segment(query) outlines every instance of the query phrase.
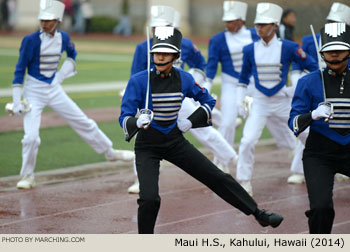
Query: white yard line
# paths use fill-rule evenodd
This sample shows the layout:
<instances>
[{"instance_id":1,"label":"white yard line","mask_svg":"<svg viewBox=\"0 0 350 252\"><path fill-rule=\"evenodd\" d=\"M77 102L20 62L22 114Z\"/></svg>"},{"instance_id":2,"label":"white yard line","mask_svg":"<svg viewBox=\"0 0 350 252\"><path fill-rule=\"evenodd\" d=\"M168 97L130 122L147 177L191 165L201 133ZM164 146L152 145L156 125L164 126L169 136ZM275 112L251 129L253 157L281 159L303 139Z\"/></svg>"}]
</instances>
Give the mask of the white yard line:
<instances>
[{"instance_id":1,"label":"white yard line","mask_svg":"<svg viewBox=\"0 0 350 252\"><path fill-rule=\"evenodd\" d=\"M132 56L128 55L112 54L102 54L84 53L80 53L78 52L77 60L82 61L101 61L120 62L131 62L132 60ZM17 49L0 49L0 56L18 57L19 55L19 50Z\"/></svg>"},{"instance_id":2,"label":"white yard line","mask_svg":"<svg viewBox=\"0 0 350 252\"><path fill-rule=\"evenodd\" d=\"M68 93L77 93L96 92L121 90L126 87L127 83L127 79L126 81L104 82L93 83L87 84L68 84L62 85L64 90ZM12 88L0 88L0 97L8 97L12 96ZM215 78L217 79L214 79L214 85L219 85L219 79Z\"/></svg>"},{"instance_id":3,"label":"white yard line","mask_svg":"<svg viewBox=\"0 0 350 252\"><path fill-rule=\"evenodd\" d=\"M126 87L127 81L118 81L114 82L105 82L86 84L70 84L62 85L64 90L68 93L72 93L93 92L97 92L115 90L120 90ZM8 97L12 96L12 88L4 88L0 89L0 97Z\"/></svg>"}]
</instances>

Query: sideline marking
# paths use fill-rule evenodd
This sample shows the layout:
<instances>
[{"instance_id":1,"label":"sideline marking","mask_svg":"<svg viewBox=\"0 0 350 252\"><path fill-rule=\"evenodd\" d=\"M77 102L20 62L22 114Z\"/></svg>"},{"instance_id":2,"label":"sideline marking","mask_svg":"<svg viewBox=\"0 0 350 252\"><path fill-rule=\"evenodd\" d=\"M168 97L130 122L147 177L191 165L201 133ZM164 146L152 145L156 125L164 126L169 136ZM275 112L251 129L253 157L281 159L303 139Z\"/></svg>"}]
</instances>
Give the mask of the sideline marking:
<instances>
[{"instance_id":1,"label":"sideline marking","mask_svg":"<svg viewBox=\"0 0 350 252\"><path fill-rule=\"evenodd\" d=\"M79 53L77 56L76 60L79 61L99 61L118 62L132 62L132 55L109 54L86 53ZM0 49L0 56L19 57L19 50L17 49Z\"/></svg>"}]
</instances>

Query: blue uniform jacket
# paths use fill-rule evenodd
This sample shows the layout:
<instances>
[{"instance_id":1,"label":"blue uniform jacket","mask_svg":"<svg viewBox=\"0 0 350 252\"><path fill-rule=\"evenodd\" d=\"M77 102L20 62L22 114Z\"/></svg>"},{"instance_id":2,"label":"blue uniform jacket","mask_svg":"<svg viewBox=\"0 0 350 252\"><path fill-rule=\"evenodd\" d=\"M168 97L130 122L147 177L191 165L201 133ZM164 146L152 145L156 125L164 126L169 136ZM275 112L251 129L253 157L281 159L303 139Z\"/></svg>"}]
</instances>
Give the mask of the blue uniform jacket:
<instances>
[{"instance_id":1,"label":"blue uniform jacket","mask_svg":"<svg viewBox=\"0 0 350 252\"><path fill-rule=\"evenodd\" d=\"M295 62L301 66L304 70L304 68L310 71L314 71L318 69L317 63L312 58L307 55L301 55L298 50L299 46L297 43L287 40L282 40L282 47L281 64L282 64L280 77L281 79L280 83L269 89L259 84L257 69L254 56L254 43L248 45L243 48L243 65L241 73L239 77L239 83L248 85L250 81L249 82L249 78L253 73L256 88L261 92L267 96L272 96L280 90L286 85L288 73L291 62Z\"/></svg>"},{"instance_id":2,"label":"blue uniform jacket","mask_svg":"<svg viewBox=\"0 0 350 252\"><path fill-rule=\"evenodd\" d=\"M293 123L297 116L304 114L309 113L318 107L319 103L324 102L323 88L322 84L321 75L319 69L299 79L292 102L292 107L289 119L288 124L291 130L294 131ZM312 121L310 126L310 130L313 130L338 143L342 145L346 145L350 144L350 133L344 136L335 131L330 128L328 123L325 123L323 119ZM295 132L293 132L297 135L301 132Z\"/></svg>"},{"instance_id":3,"label":"blue uniform jacket","mask_svg":"<svg viewBox=\"0 0 350 252\"><path fill-rule=\"evenodd\" d=\"M22 41L19 53L19 57L18 62L16 66L15 75L13 82L13 84L23 84L24 77L26 69L28 68L28 74L41 81L51 84L51 83L55 76L55 74L49 78L48 78L41 74L39 69L40 63L40 50L41 40L39 36L42 32L38 31L24 37ZM70 36L65 32L58 30L62 35L62 44L61 53L66 50L67 56L75 60L77 53L75 49L74 45L70 40Z\"/></svg>"},{"instance_id":4,"label":"blue uniform jacket","mask_svg":"<svg viewBox=\"0 0 350 252\"><path fill-rule=\"evenodd\" d=\"M206 74L208 78L213 79L216 75L219 61L221 64L221 71L233 77L238 78L240 73L235 70L233 64L230 52L228 46L226 42L225 34L226 30L224 30L217 34L212 37L209 42L208 55L208 60ZM255 28L247 28L251 33L252 41L256 41L260 39L256 32Z\"/></svg>"},{"instance_id":5,"label":"blue uniform jacket","mask_svg":"<svg viewBox=\"0 0 350 252\"><path fill-rule=\"evenodd\" d=\"M142 109L145 108L145 101L147 86L147 80L148 74L146 69L134 75L132 75L130 79L126 88L121 107L121 114L119 118L119 122L124 131L127 132L126 126L126 122L129 117L135 117L137 113L138 109ZM201 88L197 83L196 85L192 75L178 68L174 68L180 73L181 83L181 91L183 95L182 100L186 97L192 98L195 100L200 102L206 110L209 116L208 121L211 117L211 111L215 105L216 101L208 92L206 88ZM164 127L158 124L153 120L150 126L167 135L177 124L177 119L169 127ZM152 91L150 86L149 99L149 105L148 109L153 110L152 101Z\"/></svg>"}]
</instances>

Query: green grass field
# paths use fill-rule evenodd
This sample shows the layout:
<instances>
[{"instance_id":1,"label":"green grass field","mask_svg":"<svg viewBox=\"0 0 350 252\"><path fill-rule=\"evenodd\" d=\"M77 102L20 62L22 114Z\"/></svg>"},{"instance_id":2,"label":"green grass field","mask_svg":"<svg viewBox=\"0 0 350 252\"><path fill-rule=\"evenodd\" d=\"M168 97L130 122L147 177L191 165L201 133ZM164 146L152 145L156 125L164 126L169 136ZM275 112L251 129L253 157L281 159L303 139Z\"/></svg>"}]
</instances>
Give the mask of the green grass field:
<instances>
[{"instance_id":1,"label":"green grass field","mask_svg":"<svg viewBox=\"0 0 350 252\"><path fill-rule=\"evenodd\" d=\"M104 54L97 54L79 53L77 60L77 68L78 74L73 77L66 80L64 84L85 84L99 82L107 82L127 80L129 78L132 58L132 55L128 55L121 57L115 57L114 55ZM11 87L15 68L18 58L18 54L12 49L8 49L14 52L12 56L1 54L5 49L0 49L0 88L7 88Z\"/></svg>"},{"instance_id":2,"label":"green grass field","mask_svg":"<svg viewBox=\"0 0 350 252\"><path fill-rule=\"evenodd\" d=\"M78 52L77 63L78 74L75 76L65 81L63 85L70 84L86 84L100 82L127 81L129 77L132 58L137 42L99 40L88 41L81 38L75 41ZM98 154L87 144L69 127L57 127L53 128L46 128L40 130L41 143L38 154L36 172L85 164L104 161L104 156ZM0 177L14 175L18 174L21 166L21 140L23 136L23 130L18 131L0 132ZM0 88L10 88L13 78L13 74L18 57L18 49L20 45L21 37L0 37ZM82 109L120 106L120 101L118 92L110 91L100 91L102 92L84 93L74 93L69 95ZM126 149L133 150L133 143L125 142L123 132L117 121L98 123L102 131L112 139L115 148ZM6 103L12 101L12 97L0 97L0 107L4 108ZM189 133L185 135L196 147L202 147ZM236 134L236 143L241 137L243 127L240 127ZM220 86L214 85L212 91L220 96ZM201 50L206 58L206 45L197 45ZM268 131L264 130L262 138L267 138L271 137ZM0 116L6 116L4 109L0 109ZM45 109L45 113L51 109Z\"/></svg>"}]
</instances>

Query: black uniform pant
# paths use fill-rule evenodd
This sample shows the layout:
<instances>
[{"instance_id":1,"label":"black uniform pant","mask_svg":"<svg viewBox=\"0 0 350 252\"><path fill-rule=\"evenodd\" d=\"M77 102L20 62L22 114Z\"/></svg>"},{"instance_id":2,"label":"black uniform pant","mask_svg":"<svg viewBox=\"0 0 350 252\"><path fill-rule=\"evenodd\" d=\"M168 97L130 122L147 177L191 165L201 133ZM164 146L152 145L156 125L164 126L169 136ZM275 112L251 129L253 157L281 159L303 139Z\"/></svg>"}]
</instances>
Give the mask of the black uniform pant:
<instances>
[{"instance_id":1,"label":"black uniform pant","mask_svg":"<svg viewBox=\"0 0 350 252\"><path fill-rule=\"evenodd\" d=\"M322 234L331 233L335 214L333 203L333 195L334 175L337 173L341 173L350 177L350 159L331 159L323 158L319 155L306 155L304 150L303 162L304 172L308 193L310 206L310 210L306 211L306 215L308 218L309 232L312 234Z\"/></svg>"},{"instance_id":2,"label":"black uniform pant","mask_svg":"<svg viewBox=\"0 0 350 252\"><path fill-rule=\"evenodd\" d=\"M161 201L159 194L159 189L158 185L160 160L164 159L174 164L199 181L208 187L228 203L242 211L247 215L254 213L257 208L257 204L241 186L230 175L223 172L219 169L199 151L185 139L176 126L167 136L150 127L147 131L142 130L138 133L135 144L136 164L139 182L140 182L140 192L138 202L138 229L139 233L154 233L154 228Z\"/></svg>"}]
</instances>

